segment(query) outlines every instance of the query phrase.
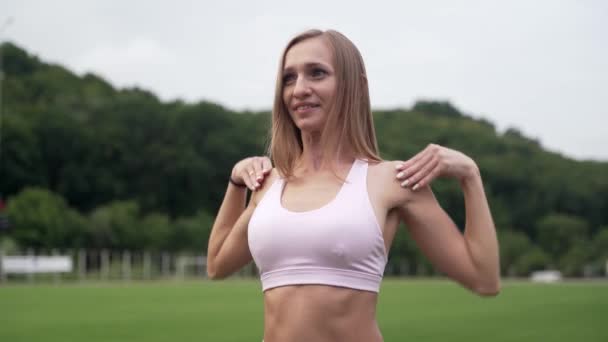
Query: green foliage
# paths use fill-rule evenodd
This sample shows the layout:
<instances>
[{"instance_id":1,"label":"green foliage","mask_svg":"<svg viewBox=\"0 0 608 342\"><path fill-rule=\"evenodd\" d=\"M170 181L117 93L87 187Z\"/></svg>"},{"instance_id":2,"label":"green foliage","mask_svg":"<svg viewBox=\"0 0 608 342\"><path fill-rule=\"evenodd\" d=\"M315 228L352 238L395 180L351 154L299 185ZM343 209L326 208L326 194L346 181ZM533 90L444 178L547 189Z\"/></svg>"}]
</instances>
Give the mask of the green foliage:
<instances>
[{"instance_id":1,"label":"green foliage","mask_svg":"<svg viewBox=\"0 0 608 342\"><path fill-rule=\"evenodd\" d=\"M528 250L522 255L518 258L514 266L515 275L524 276L529 276L532 272L547 269L551 265L550 261L550 257L540 248L535 246Z\"/></svg>"},{"instance_id":2,"label":"green foliage","mask_svg":"<svg viewBox=\"0 0 608 342\"><path fill-rule=\"evenodd\" d=\"M588 224L583 219L571 215L555 214L549 214L541 219L537 224L537 240L540 246L553 257L556 258L566 253L576 244L587 240L588 228Z\"/></svg>"},{"instance_id":3,"label":"green foliage","mask_svg":"<svg viewBox=\"0 0 608 342\"><path fill-rule=\"evenodd\" d=\"M182 251L186 250L199 252L206 250L208 239L213 221L212 217L204 211L199 211L194 217L184 217L173 221L165 214L156 213L142 214L138 204L134 201L117 201L98 208L90 214L90 229L89 233L90 245L99 248L140 250L145 249L159 251Z\"/></svg>"},{"instance_id":4,"label":"green foliage","mask_svg":"<svg viewBox=\"0 0 608 342\"><path fill-rule=\"evenodd\" d=\"M499 230L498 239L500 247L500 252L501 272L502 274L511 276L516 275L516 266L521 258L531 249L532 244L528 236L523 233L511 230L505 230Z\"/></svg>"},{"instance_id":5,"label":"green foliage","mask_svg":"<svg viewBox=\"0 0 608 342\"><path fill-rule=\"evenodd\" d=\"M0 251L5 254L7 255L16 254L20 253L20 248L18 244L14 239L7 236L0 236Z\"/></svg>"},{"instance_id":6,"label":"green foliage","mask_svg":"<svg viewBox=\"0 0 608 342\"><path fill-rule=\"evenodd\" d=\"M0 45L3 59L3 70L5 74L20 76L30 74L42 66L38 59L27 54L28 53L15 45L7 42Z\"/></svg>"},{"instance_id":7,"label":"green foliage","mask_svg":"<svg viewBox=\"0 0 608 342\"><path fill-rule=\"evenodd\" d=\"M214 218L205 211L199 211L195 216L187 218L181 218L174 222L172 231L169 238L166 248L169 250L182 250L184 249L198 252L202 251L206 253L207 250L208 240L211 230Z\"/></svg>"},{"instance_id":8,"label":"green foliage","mask_svg":"<svg viewBox=\"0 0 608 342\"><path fill-rule=\"evenodd\" d=\"M13 233L13 237L19 245L37 248L59 248L83 246L85 219L76 211L68 207L63 198L44 189L38 188L26 188L17 195L11 198L8 203L7 210Z\"/></svg>"},{"instance_id":9,"label":"green foliage","mask_svg":"<svg viewBox=\"0 0 608 342\"><path fill-rule=\"evenodd\" d=\"M160 251L165 249L166 242L169 238L171 234L172 223L170 221L167 215L158 213L152 213L143 217L137 226L139 227L138 232L138 239L141 246L137 249L144 249Z\"/></svg>"},{"instance_id":10,"label":"green foliage","mask_svg":"<svg viewBox=\"0 0 608 342\"><path fill-rule=\"evenodd\" d=\"M592 250L592 254L595 258L599 258L608 259L608 226L600 228L598 232L593 240Z\"/></svg>"},{"instance_id":11,"label":"green foliage","mask_svg":"<svg viewBox=\"0 0 608 342\"><path fill-rule=\"evenodd\" d=\"M181 101L163 103L152 93L139 88L116 89L100 77L89 73L81 77L60 66L47 64L9 42L0 46L4 61L3 102L4 108L0 175L2 196L9 198L14 229L10 235L19 245L37 247L78 247L180 249L204 250L213 219L209 214L217 211L226 189L228 175L235 162L246 156L265 154L271 117L268 112L235 112L211 102L187 104ZM388 160L409 159L432 142L463 151L479 164L495 222L501 233L502 272L522 274L547 265L573 270L578 265L605 257L605 233L608 229L608 163L590 161L578 162L544 151L540 143L525 136L516 128L510 128L501 134L487 120L471 118L447 102L420 100L410 109L374 111L374 122L382 157ZM432 187L439 201L462 230L465 224L463 195L456 181L437 180ZM428 269L428 265L406 234L401 232L396 235L390 262L398 264L406 260L412 268ZM581 250L588 241L592 252L587 257ZM20 204L27 200L34 206Z\"/></svg>"},{"instance_id":12,"label":"green foliage","mask_svg":"<svg viewBox=\"0 0 608 342\"><path fill-rule=\"evenodd\" d=\"M592 240L591 245L590 258L589 256L590 261L589 265L593 273L601 275L608 276L607 263L608 265L608 226L600 228L598 232Z\"/></svg>"},{"instance_id":13,"label":"green foliage","mask_svg":"<svg viewBox=\"0 0 608 342\"><path fill-rule=\"evenodd\" d=\"M420 100L415 103L412 109L413 111L420 112L430 115L439 115L455 117L461 117L464 115L454 107L448 102L444 102L430 101Z\"/></svg>"},{"instance_id":14,"label":"green foliage","mask_svg":"<svg viewBox=\"0 0 608 342\"><path fill-rule=\"evenodd\" d=\"M144 241L139 233L139 205L133 201L117 201L98 208L90 214L90 234L92 239L91 243L98 248L106 247L110 246L114 248L123 249L137 249L142 247L140 244Z\"/></svg>"},{"instance_id":15,"label":"green foliage","mask_svg":"<svg viewBox=\"0 0 608 342\"><path fill-rule=\"evenodd\" d=\"M589 242L584 240L577 240L560 259L559 264L559 268L565 276L582 276L584 268L590 260L590 249Z\"/></svg>"},{"instance_id":16,"label":"green foliage","mask_svg":"<svg viewBox=\"0 0 608 342\"><path fill-rule=\"evenodd\" d=\"M0 179L2 179L2 187L1 191L7 194L15 194L23 188L27 186L45 186L44 174L40 168L43 162L40 151L38 148L38 138L33 128L33 123L24 117L16 116L8 116L3 118L2 125L2 137L1 147L2 167L0 167Z\"/></svg>"}]
</instances>

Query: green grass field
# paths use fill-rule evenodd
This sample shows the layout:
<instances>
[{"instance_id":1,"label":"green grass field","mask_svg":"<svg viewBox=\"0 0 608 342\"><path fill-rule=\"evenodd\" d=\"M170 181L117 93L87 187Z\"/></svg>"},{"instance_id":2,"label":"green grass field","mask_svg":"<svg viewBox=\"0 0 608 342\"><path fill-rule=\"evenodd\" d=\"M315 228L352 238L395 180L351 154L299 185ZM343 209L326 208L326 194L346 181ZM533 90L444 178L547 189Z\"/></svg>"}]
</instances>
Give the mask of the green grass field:
<instances>
[{"instance_id":1,"label":"green grass field","mask_svg":"<svg viewBox=\"0 0 608 342\"><path fill-rule=\"evenodd\" d=\"M35 341L140 341L144 342L163 341L261 341L263 328L263 305L259 282L255 280L230 280L219 282L198 281L180 282L149 282L93 284L33 285L0 285L0 342ZM474 296L452 282L436 280L402 280L384 279L378 309L378 319L385 341L552 341L608 342L608 283L585 282L542 285L519 282L505 282L501 294L495 298L482 298Z\"/></svg>"}]
</instances>

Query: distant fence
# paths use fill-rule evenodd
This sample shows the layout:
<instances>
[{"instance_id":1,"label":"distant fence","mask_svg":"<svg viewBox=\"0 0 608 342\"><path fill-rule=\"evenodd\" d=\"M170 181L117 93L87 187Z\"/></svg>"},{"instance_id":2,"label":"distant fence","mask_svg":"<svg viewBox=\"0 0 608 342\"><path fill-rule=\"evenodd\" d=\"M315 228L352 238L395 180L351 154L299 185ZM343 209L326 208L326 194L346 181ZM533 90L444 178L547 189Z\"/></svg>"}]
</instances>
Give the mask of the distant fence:
<instances>
[{"instance_id":1,"label":"distant fence","mask_svg":"<svg viewBox=\"0 0 608 342\"><path fill-rule=\"evenodd\" d=\"M74 250L41 250L28 249L24 252L5 254L0 249L0 282L22 282L26 283L45 282L100 281L123 281L173 279L206 278L206 256L201 254L142 251L121 251L105 249L95 250L86 249ZM403 261L388 263L384 274L394 276L431 276L437 274L428 264L414 264ZM259 272L254 263L249 263L232 277L259 277Z\"/></svg>"},{"instance_id":2,"label":"distant fence","mask_svg":"<svg viewBox=\"0 0 608 342\"><path fill-rule=\"evenodd\" d=\"M0 249L0 282L34 282L41 281L48 282L91 281L116 281L206 278L206 256L196 254L143 251L120 251L104 249L99 250L35 251L32 249L19 253L4 254ZM257 269L252 262L234 276L257 276Z\"/></svg>"},{"instance_id":3,"label":"distant fence","mask_svg":"<svg viewBox=\"0 0 608 342\"><path fill-rule=\"evenodd\" d=\"M131 281L148 280L206 278L206 256L201 254L160 252L152 251L121 251L105 249L95 250L61 250L39 251L29 249L24 252L6 254L0 249L0 283L13 282L19 283L50 282L107 281ZM413 263L406 260L390 260L385 269L385 276L432 276L440 274L427 263ZM259 277L259 271L253 262L236 272L232 277ZM608 261L607 259L605 276L608 275Z\"/></svg>"}]
</instances>

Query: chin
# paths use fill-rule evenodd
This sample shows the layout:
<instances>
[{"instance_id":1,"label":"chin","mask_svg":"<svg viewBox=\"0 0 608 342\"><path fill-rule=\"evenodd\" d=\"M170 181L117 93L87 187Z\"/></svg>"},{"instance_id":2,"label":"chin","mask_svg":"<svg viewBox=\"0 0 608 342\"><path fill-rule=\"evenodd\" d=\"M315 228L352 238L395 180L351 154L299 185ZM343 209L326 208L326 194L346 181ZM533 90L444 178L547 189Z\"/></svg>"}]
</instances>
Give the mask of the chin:
<instances>
[{"instance_id":1,"label":"chin","mask_svg":"<svg viewBox=\"0 0 608 342\"><path fill-rule=\"evenodd\" d=\"M321 131L323 127L323 123L321 122L313 122L310 120L301 120L300 122L296 122L296 126L298 127L300 131L308 133L316 132L320 132Z\"/></svg>"},{"instance_id":2,"label":"chin","mask_svg":"<svg viewBox=\"0 0 608 342\"><path fill-rule=\"evenodd\" d=\"M303 132L307 132L308 133L316 131L321 131L325 123L325 121L320 118L310 117L306 117L308 118L298 118L294 120L295 125Z\"/></svg>"}]
</instances>

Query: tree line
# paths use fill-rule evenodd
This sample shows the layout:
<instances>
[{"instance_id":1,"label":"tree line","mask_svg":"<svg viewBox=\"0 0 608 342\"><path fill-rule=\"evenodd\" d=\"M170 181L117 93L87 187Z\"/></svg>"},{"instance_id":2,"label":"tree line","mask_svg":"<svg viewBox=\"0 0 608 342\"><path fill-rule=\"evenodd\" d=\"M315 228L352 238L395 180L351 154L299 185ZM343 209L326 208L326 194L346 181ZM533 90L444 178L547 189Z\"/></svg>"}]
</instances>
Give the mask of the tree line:
<instances>
[{"instance_id":1,"label":"tree line","mask_svg":"<svg viewBox=\"0 0 608 342\"><path fill-rule=\"evenodd\" d=\"M137 88L117 89L95 74L77 75L59 65L46 63L14 44L6 43L1 46L4 76L2 87L3 109L0 155L1 195L6 204L3 215L7 217L11 229L0 232L3 246L43 248L95 248L205 251L213 217L221 202L232 166L243 157L264 154L268 143L270 112L237 112L211 102L186 103L181 101L162 102L151 92ZM525 275L531 271L550 267L560 269L568 275L600 274L608 254L608 162L577 161L544 149L539 141L527 137L514 127L499 133L488 120L472 118L445 101L418 101L411 109L374 110L374 120L382 158L406 160L432 142L462 151L472 157L480 168L500 238L502 271L506 274ZM460 228L464 228L464 202L459 186L455 181L439 180L432 185L437 198ZM415 268L431 269L404 230L400 229L390 254L390 263L409 262Z\"/></svg>"}]
</instances>

